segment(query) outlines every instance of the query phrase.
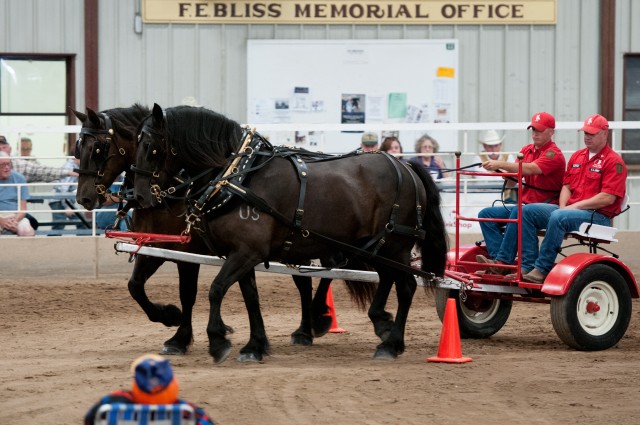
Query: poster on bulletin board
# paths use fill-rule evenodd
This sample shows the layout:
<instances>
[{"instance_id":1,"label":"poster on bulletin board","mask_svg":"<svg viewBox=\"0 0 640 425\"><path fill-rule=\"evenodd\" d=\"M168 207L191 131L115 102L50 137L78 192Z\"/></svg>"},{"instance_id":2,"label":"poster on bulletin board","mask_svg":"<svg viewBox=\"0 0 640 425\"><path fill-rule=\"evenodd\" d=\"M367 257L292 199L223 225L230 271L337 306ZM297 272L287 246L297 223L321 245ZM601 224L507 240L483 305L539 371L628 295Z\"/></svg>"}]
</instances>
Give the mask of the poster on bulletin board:
<instances>
[{"instance_id":1,"label":"poster on bulletin board","mask_svg":"<svg viewBox=\"0 0 640 425\"><path fill-rule=\"evenodd\" d=\"M458 122L458 40L439 40L249 40L247 48L247 123L259 129L259 124L297 123L310 124L389 124L388 132L394 132L393 123L419 123ZM300 135L292 133L269 135L274 144L294 144L327 152L345 152L358 148L362 132L330 132L326 134ZM458 147L457 132L429 132L439 142L441 151L454 150ZM423 135L415 131L400 131L399 135L405 152L414 152L414 141Z\"/></svg>"}]
</instances>

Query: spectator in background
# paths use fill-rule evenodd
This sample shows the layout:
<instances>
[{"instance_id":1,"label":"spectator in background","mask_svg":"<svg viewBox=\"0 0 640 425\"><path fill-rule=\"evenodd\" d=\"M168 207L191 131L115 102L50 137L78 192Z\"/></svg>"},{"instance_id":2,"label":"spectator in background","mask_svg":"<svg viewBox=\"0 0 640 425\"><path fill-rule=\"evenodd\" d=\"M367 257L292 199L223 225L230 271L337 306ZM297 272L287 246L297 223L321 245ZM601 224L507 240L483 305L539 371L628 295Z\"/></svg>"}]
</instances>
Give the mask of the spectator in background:
<instances>
[{"instance_id":1,"label":"spectator in background","mask_svg":"<svg viewBox=\"0 0 640 425\"><path fill-rule=\"evenodd\" d=\"M179 383L174 374L169 361L161 356L154 354L148 354L140 357L132 363L131 370L133 377L130 390L120 390L113 392L99 400L99 402L92 406L86 414L84 421L84 425L95 425L96 414L102 405L115 403L136 404L178 404L190 406L194 411L197 425L214 425L212 421L204 410L187 401L178 398L179 388Z\"/></svg>"},{"instance_id":2,"label":"spectator in background","mask_svg":"<svg viewBox=\"0 0 640 425\"><path fill-rule=\"evenodd\" d=\"M361 141L360 149L364 152L372 152L378 150L378 135L372 132L368 132L363 134Z\"/></svg>"},{"instance_id":3,"label":"spectator in background","mask_svg":"<svg viewBox=\"0 0 640 425\"><path fill-rule=\"evenodd\" d=\"M95 214L96 227L102 229L113 229L117 215L117 210L120 200L117 196L111 195L107 195L105 202L100 205ZM127 224L125 220L119 220L118 229L114 229L124 231L128 229ZM109 189L111 193L118 193L121 188L121 184L113 184ZM119 183L123 181L123 176L119 176L115 181ZM128 212L128 217L132 218L132 211L131 208ZM99 211L102 209L109 209L112 211Z\"/></svg>"},{"instance_id":4,"label":"spectator in background","mask_svg":"<svg viewBox=\"0 0 640 425\"><path fill-rule=\"evenodd\" d=\"M28 161L23 159L13 158L11 161L13 166L13 170L23 175L26 179L27 183L38 182L50 182L61 179L67 176L77 176L77 173L61 168L51 167ZM0 151L3 152L11 156L12 148L5 137L0 134Z\"/></svg>"},{"instance_id":5,"label":"spectator in background","mask_svg":"<svg viewBox=\"0 0 640 425\"><path fill-rule=\"evenodd\" d=\"M482 151L474 157L472 162L472 164L481 164L468 170L470 171L479 172L487 172L481 165L490 160L512 162L516 159L511 155L501 153L503 145L504 136L500 137L498 133L494 130L487 130L479 133L478 138L478 143L482 145Z\"/></svg>"},{"instance_id":6,"label":"spectator in background","mask_svg":"<svg viewBox=\"0 0 640 425\"><path fill-rule=\"evenodd\" d=\"M398 138L394 136L389 136L384 139L380 147L380 151L383 151L393 155L404 153L400 142Z\"/></svg>"},{"instance_id":7,"label":"spectator in background","mask_svg":"<svg viewBox=\"0 0 640 425\"><path fill-rule=\"evenodd\" d=\"M65 212L53 212L52 217L54 221L62 222L73 219L75 214L74 211L66 201L70 202L72 206L75 201L75 193L78 185L72 184L77 182L78 178L77 176L68 176L60 180L60 184L53 187L53 191L61 196L61 199L52 200L49 204L51 210L65 210ZM75 158L72 158L67 160L63 166L64 169L71 170L79 166L80 160ZM55 224L52 226L52 230L61 230L65 228L65 224ZM76 228L82 228L82 224L76 224Z\"/></svg>"},{"instance_id":8,"label":"spectator in background","mask_svg":"<svg viewBox=\"0 0 640 425\"><path fill-rule=\"evenodd\" d=\"M31 139L27 137L21 137L19 145L20 151L20 156L25 157L31 157L29 158L22 158L26 161L34 163L39 164L36 158L32 157L33 144Z\"/></svg>"},{"instance_id":9,"label":"spectator in background","mask_svg":"<svg viewBox=\"0 0 640 425\"><path fill-rule=\"evenodd\" d=\"M414 157L408 160L408 162L417 165L422 166L425 170L431 174L434 180L449 176L451 172L444 171L446 168L445 164L442 158L436 155L439 151L439 145L437 141L428 135L425 134L416 141L415 146L415 152L424 155Z\"/></svg>"},{"instance_id":10,"label":"spectator in background","mask_svg":"<svg viewBox=\"0 0 640 425\"><path fill-rule=\"evenodd\" d=\"M12 162L9 156L6 152L0 152L0 234L15 234L18 236L34 236L35 231L26 215L24 211L28 208L26 204L29 197L28 187L24 186L14 186L17 184L22 184L26 183L26 179L20 174L12 170ZM18 190L21 196L18 199ZM23 212L14 212L19 210Z\"/></svg>"}]
</instances>

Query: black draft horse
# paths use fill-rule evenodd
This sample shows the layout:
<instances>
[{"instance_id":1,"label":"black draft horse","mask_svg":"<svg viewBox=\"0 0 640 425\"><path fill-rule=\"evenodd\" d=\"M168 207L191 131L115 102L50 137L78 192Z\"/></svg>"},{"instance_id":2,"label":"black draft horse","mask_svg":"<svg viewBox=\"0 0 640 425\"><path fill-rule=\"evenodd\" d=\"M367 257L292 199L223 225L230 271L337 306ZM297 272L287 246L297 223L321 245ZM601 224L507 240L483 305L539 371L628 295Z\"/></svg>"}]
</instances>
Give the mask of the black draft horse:
<instances>
[{"instance_id":1,"label":"black draft horse","mask_svg":"<svg viewBox=\"0 0 640 425\"><path fill-rule=\"evenodd\" d=\"M135 104L126 108L115 108L97 112L89 108L85 114L72 110L73 114L83 123L75 154L80 161L77 195L76 201L88 210L93 209L104 202L109 195L109 188L118 176L129 170L135 160L137 129L142 120L150 115L150 110L142 105ZM192 320L193 307L195 303L200 265L176 261L179 275L179 291L182 310L172 304L162 304L151 302L145 293L145 284L166 260L155 257L136 256L133 272L128 283L129 292L152 322L162 323L166 326L178 326L175 335L165 342L161 351L164 354L185 354L193 341ZM293 345L312 345L313 338L324 335L331 327L331 317L327 315L326 295L331 281L323 279L313 299L311 277L295 276L294 280L300 293L302 310L302 319L299 327L290 336ZM134 227L138 232L180 234L184 229L184 202L167 199L163 204L152 208L134 209ZM202 254L209 254L208 248L196 233L189 244L162 244L163 248ZM256 287L244 285L242 291L256 292ZM257 293L249 297L257 297Z\"/></svg>"},{"instance_id":2,"label":"black draft horse","mask_svg":"<svg viewBox=\"0 0 640 425\"><path fill-rule=\"evenodd\" d=\"M232 345L225 335L220 307L227 290L236 281L251 274L257 264L274 260L289 264L305 264L312 259L319 259L324 266L344 264L343 260L359 256L379 273L379 283L368 311L375 332L382 340L374 353L374 358L395 358L404 351L404 334L407 317L417 284L409 266L412 247L418 241L422 254L422 271L437 276L443 275L446 261L447 237L439 206L439 194L433 181L423 169L415 170L384 153L359 153L317 160L298 150L271 146L266 140L220 114L201 108L177 107L164 110L155 104L151 115L140 128L136 162L135 197L142 207L153 205L158 189L157 177L164 172L170 175L182 168L196 181L203 175L218 176L205 185L194 185L189 200L189 223L186 230L196 229L219 254L227 258L209 290L210 309L208 326L209 352L215 363L225 361ZM395 319L384 309L394 282L398 303ZM266 340L265 330L260 322L259 335Z\"/></svg>"}]
</instances>

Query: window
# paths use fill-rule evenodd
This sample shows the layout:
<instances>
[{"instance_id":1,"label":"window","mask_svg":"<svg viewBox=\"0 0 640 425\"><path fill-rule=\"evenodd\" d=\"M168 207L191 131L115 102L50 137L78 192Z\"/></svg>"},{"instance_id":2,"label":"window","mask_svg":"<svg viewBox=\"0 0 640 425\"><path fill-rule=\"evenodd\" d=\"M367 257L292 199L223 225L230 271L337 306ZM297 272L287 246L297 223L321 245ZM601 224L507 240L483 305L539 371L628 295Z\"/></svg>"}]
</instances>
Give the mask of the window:
<instances>
[{"instance_id":1,"label":"window","mask_svg":"<svg viewBox=\"0 0 640 425\"><path fill-rule=\"evenodd\" d=\"M628 121L640 121L640 54L629 54L624 56L624 89L623 112L623 120ZM631 130L623 130L622 142L623 150L640 150L640 129L635 129ZM640 154L624 154L624 159L627 164L640 164Z\"/></svg>"},{"instance_id":2,"label":"window","mask_svg":"<svg viewBox=\"0 0 640 425\"><path fill-rule=\"evenodd\" d=\"M72 105L73 82L73 55L0 55L0 130L12 145L12 155L20 155L20 137L29 137L33 144L32 156L41 157L40 162L52 165L60 165L61 159L46 159L46 157L60 157L68 154L68 135L60 132L43 132L42 127L61 127L67 125L68 114L67 106ZM33 132L21 130L33 126Z\"/></svg>"}]
</instances>

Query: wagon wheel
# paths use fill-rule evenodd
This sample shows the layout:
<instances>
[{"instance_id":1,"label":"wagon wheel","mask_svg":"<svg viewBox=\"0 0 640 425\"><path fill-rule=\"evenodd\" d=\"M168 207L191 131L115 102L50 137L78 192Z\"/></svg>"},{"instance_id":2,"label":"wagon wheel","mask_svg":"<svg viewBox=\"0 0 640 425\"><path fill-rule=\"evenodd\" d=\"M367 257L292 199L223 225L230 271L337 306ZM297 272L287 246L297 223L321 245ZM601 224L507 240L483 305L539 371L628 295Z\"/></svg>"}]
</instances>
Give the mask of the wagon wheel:
<instances>
[{"instance_id":1,"label":"wagon wheel","mask_svg":"<svg viewBox=\"0 0 640 425\"><path fill-rule=\"evenodd\" d=\"M629 288L621 274L611 267L603 264L594 264L584 269L571 284L567 293L562 296L553 297L551 301L551 317L553 326L560 339L571 347L579 350L590 351L603 350L614 346L624 335L630 322L632 306Z\"/></svg>"},{"instance_id":2,"label":"wagon wheel","mask_svg":"<svg viewBox=\"0 0 640 425\"><path fill-rule=\"evenodd\" d=\"M444 317L446 303L448 298L455 298L457 306L457 314L460 333L461 338L466 338L477 339L486 338L498 332L505 324L510 314L512 306L512 302L507 300L491 299L474 296L474 292L467 292L467 298L464 303L460 301L459 290L439 288L436 291L436 309L441 322Z\"/></svg>"}]
</instances>

